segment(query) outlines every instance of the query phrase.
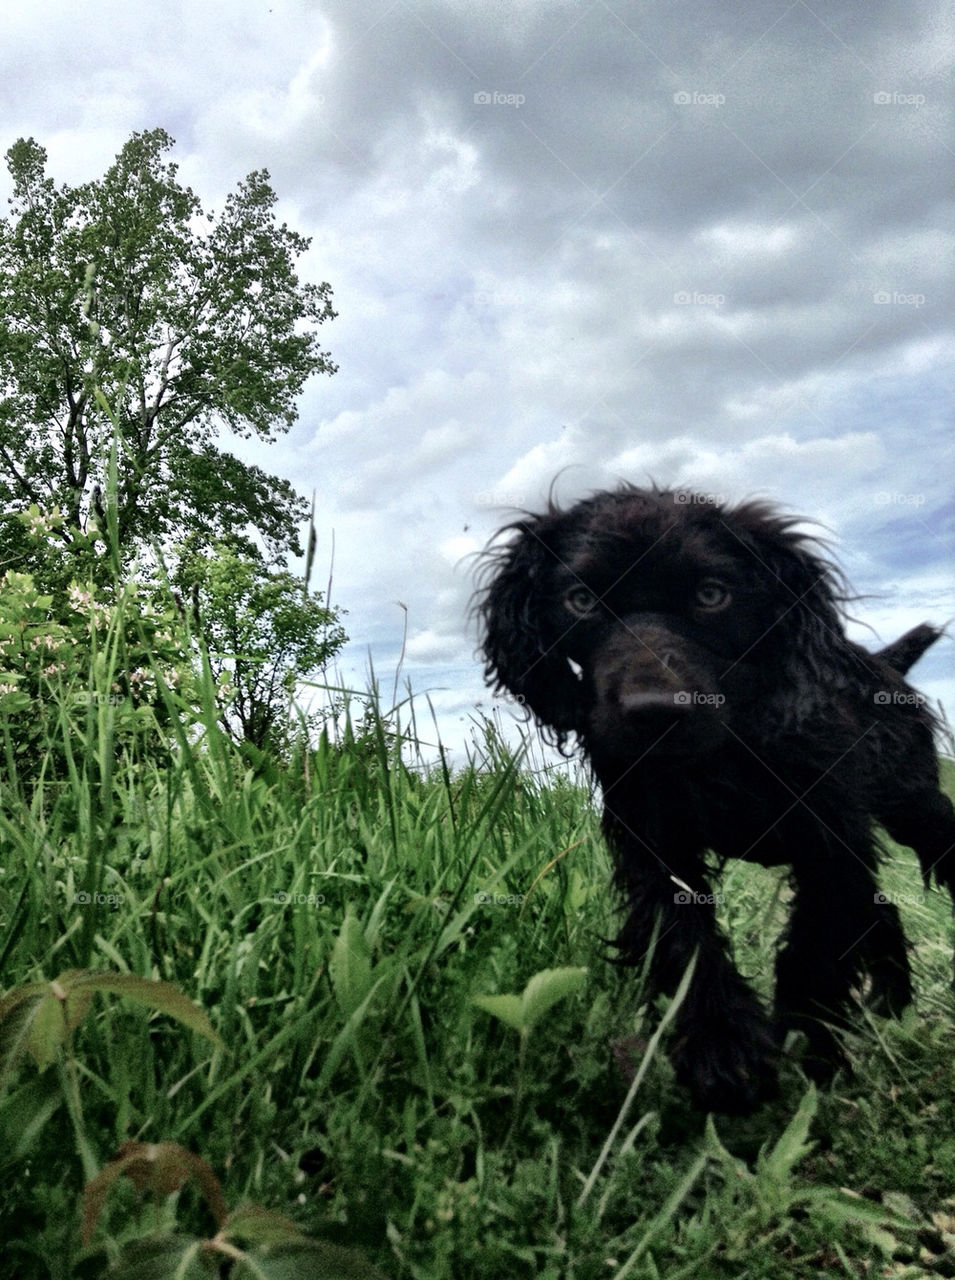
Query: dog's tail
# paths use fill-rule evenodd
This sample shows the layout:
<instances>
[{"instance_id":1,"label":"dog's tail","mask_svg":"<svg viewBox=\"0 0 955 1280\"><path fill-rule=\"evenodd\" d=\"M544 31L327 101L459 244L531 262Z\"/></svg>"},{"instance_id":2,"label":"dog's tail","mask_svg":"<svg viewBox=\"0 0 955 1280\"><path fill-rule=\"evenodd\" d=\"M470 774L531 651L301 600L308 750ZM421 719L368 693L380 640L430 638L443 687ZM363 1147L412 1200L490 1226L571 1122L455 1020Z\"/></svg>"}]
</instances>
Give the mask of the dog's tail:
<instances>
[{"instance_id":1,"label":"dog's tail","mask_svg":"<svg viewBox=\"0 0 955 1280\"><path fill-rule=\"evenodd\" d=\"M875 656L900 673L904 675L943 634L943 629L924 623L915 627L879 651Z\"/></svg>"}]
</instances>

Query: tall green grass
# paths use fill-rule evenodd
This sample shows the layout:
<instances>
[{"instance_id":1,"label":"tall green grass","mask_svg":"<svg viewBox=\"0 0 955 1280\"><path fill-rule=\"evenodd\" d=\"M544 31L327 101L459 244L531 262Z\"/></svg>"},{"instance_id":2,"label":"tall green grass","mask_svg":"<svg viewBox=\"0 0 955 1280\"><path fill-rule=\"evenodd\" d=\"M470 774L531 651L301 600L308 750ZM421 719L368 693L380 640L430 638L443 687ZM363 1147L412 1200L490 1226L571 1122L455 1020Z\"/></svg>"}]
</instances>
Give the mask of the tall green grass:
<instances>
[{"instance_id":1,"label":"tall green grass","mask_svg":"<svg viewBox=\"0 0 955 1280\"><path fill-rule=\"evenodd\" d=\"M319 1269L260 1274L381 1274L426 1280L521 1277L913 1275L942 1258L950 1234L955 1166L948 904L934 893L906 907L924 1016L898 1024L859 1020L855 1077L818 1099L793 1065L785 1069L781 1100L750 1120L706 1122L686 1106L654 1032L664 1008L646 1008L639 977L608 962L616 919L595 803L582 779L509 750L490 724L480 725L469 760L455 765L422 747L413 703L385 709L376 693L354 700L322 740L279 762L231 743L218 728L211 676L192 710L159 679L163 728L110 698L121 649L108 647L90 666L89 697L54 688L41 714L49 727L50 769L0 779L0 982L3 992L74 969L128 974L173 984L206 1012L222 1043L218 1047L166 1014L118 995L98 995L43 1071L0 1023L0 1254L4 1276L97 1275L131 1238L213 1235L203 1199L188 1187L155 1206L118 1178L85 1255L79 1242L81 1192L94 1167L106 1168L122 1142L176 1143L215 1171L230 1210L249 1202L289 1217L305 1234L347 1249ZM744 971L765 983L786 889L779 875L737 865L728 871L726 918ZM920 890L912 858L894 851L886 873L895 892ZM484 998L523 995L526 1024L494 1014L521 1005ZM574 984L537 975L586 968L584 988ZM77 1107L81 1112L86 1161L77 1145Z\"/></svg>"}]
</instances>

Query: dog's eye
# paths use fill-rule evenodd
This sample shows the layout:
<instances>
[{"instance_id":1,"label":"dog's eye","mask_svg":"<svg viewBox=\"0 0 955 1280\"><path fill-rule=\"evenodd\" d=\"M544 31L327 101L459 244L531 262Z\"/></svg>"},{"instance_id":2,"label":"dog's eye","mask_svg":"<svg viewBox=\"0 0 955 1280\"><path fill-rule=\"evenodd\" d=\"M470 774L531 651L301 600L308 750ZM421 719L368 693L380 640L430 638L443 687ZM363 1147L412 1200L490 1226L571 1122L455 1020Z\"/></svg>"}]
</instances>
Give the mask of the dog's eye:
<instances>
[{"instance_id":1,"label":"dog's eye","mask_svg":"<svg viewBox=\"0 0 955 1280\"><path fill-rule=\"evenodd\" d=\"M715 611L725 608L730 602L731 594L721 581L714 579L706 579L699 584L696 590L695 599L697 606L704 610Z\"/></svg>"},{"instance_id":2,"label":"dog's eye","mask_svg":"<svg viewBox=\"0 0 955 1280\"><path fill-rule=\"evenodd\" d=\"M564 598L565 606L573 613L580 617L590 616L597 608L599 602L595 594L587 588L582 586L576 586L567 591Z\"/></svg>"}]
</instances>

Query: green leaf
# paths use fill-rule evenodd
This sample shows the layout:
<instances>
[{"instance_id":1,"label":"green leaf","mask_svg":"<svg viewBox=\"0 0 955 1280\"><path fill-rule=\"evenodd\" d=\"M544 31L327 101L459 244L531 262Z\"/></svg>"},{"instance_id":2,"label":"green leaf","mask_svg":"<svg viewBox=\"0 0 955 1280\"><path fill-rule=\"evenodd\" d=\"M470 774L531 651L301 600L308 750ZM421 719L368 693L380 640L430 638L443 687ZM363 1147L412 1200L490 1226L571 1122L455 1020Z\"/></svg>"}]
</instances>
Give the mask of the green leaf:
<instances>
[{"instance_id":1,"label":"green leaf","mask_svg":"<svg viewBox=\"0 0 955 1280\"><path fill-rule=\"evenodd\" d=\"M902 1232L910 1232L919 1226L918 1214L911 1218L893 1212L890 1208L872 1203L855 1193L843 1188L821 1188L812 1190L801 1200L813 1220L824 1225L835 1236L850 1228L857 1231L887 1259L899 1248L899 1240L889 1227L897 1227Z\"/></svg>"},{"instance_id":2,"label":"green leaf","mask_svg":"<svg viewBox=\"0 0 955 1280\"><path fill-rule=\"evenodd\" d=\"M587 974L587 968L560 968L540 971L531 978L520 996L511 994L478 996L472 998L472 1002L524 1035L528 1035L552 1006L560 1000L579 991L585 982Z\"/></svg>"},{"instance_id":3,"label":"green leaf","mask_svg":"<svg viewBox=\"0 0 955 1280\"><path fill-rule=\"evenodd\" d=\"M476 996L472 998L472 1003L484 1010L519 1032L524 1032L524 1014L522 997L512 994L494 995Z\"/></svg>"},{"instance_id":4,"label":"green leaf","mask_svg":"<svg viewBox=\"0 0 955 1280\"><path fill-rule=\"evenodd\" d=\"M525 988L522 999L522 1014L524 1026L528 1029L533 1028L553 1005L563 999L580 991L586 982L587 968L562 968L540 971L531 978Z\"/></svg>"},{"instance_id":5,"label":"green leaf","mask_svg":"<svg viewBox=\"0 0 955 1280\"><path fill-rule=\"evenodd\" d=\"M13 1165L22 1161L34 1145L47 1122L63 1103L63 1094L51 1077L38 1078L34 1076L24 1085L4 1098L0 1104L0 1167Z\"/></svg>"},{"instance_id":6,"label":"green leaf","mask_svg":"<svg viewBox=\"0 0 955 1280\"><path fill-rule=\"evenodd\" d=\"M333 948L329 969L333 990L342 1013L347 1018L353 1014L367 996L372 984L370 951L361 925L350 906Z\"/></svg>"},{"instance_id":7,"label":"green leaf","mask_svg":"<svg viewBox=\"0 0 955 1280\"><path fill-rule=\"evenodd\" d=\"M209 1273L201 1240L194 1237L177 1235L128 1242L122 1248L118 1258L103 1275L116 1280L209 1280Z\"/></svg>"},{"instance_id":8,"label":"green leaf","mask_svg":"<svg viewBox=\"0 0 955 1280\"><path fill-rule=\"evenodd\" d=\"M219 1047L225 1046L213 1028L205 1012L177 987L169 982L145 978L131 974L88 971L76 976L72 986L76 992L106 992L123 996L158 1012L166 1014Z\"/></svg>"},{"instance_id":9,"label":"green leaf","mask_svg":"<svg viewBox=\"0 0 955 1280\"><path fill-rule=\"evenodd\" d=\"M799 1107L782 1134L768 1154L761 1153L758 1162L758 1172L767 1176L773 1183L781 1184L789 1178L794 1167L812 1148L813 1144L808 1141L809 1130L818 1108L818 1096L815 1086L810 1084L800 1103Z\"/></svg>"},{"instance_id":10,"label":"green leaf","mask_svg":"<svg viewBox=\"0 0 955 1280\"><path fill-rule=\"evenodd\" d=\"M235 1280L385 1280L384 1274L372 1266L363 1255L354 1250L322 1241L303 1241L299 1243L252 1251L238 1262L232 1274Z\"/></svg>"},{"instance_id":11,"label":"green leaf","mask_svg":"<svg viewBox=\"0 0 955 1280\"><path fill-rule=\"evenodd\" d=\"M51 982L37 982L26 984L8 993L0 1002L0 1050L3 1074L7 1074L25 1053L30 1053L42 1073L55 1061L59 1050L85 1015L93 993L73 991L72 983L78 971L66 971Z\"/></svg>"},{"instance_id":12,"label":"green leaf","mask_svg":"<svg viewBox=\"0 0 955 1280\"><path fill-rule=\"evenodd\" d=\"M24 1053L30 1053L42 1073L55 1060L58 1052L85 1017L93 997L99 991L125 996L154 1010L167 1014L217 1045L222 1044L204 1012L172 984L128 974L68 969L49 982L33 982L14 989L0 1000L0 1076L9 1072Z\"/></svg>"},{"instance_id":13,"label":"green leaf","mask_svg":"<svg viewBox=\"0 0 955 1280\"><path fill-rule=\"evenodd\" d=\"M230 1214L222 1234L228 1239L246 1246L254 1245L298 1243L306 1238L296 1224L283 1215L247 1204Z\"/></svg>"}]
</instances>

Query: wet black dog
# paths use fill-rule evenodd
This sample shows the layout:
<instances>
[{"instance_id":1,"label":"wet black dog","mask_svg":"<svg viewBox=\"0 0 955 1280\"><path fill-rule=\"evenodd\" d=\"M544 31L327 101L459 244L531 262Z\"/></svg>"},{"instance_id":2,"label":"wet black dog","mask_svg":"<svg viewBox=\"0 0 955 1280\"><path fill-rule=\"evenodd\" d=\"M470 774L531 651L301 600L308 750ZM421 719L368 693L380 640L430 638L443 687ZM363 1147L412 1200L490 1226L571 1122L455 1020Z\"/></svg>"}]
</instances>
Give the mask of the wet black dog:
<instances>
[{"instance_id":1,"label":"wet black dog","mask_svg":"<svg viewBox=\"0 0 955 1280\"><path fill-rule=\"evenodd\" d=\"M729 508L691 493L623 488L510 524L487 554L485 585L476 599L488 681L528 707L548 736L563 747L573 734L603 788L605 833L628 914L617 943L625 963L642 964L652 946L650 977L655 989L672 993L695 953L695 973L677 1022L672 1060L698 1107L731 1112L747 1112L774 1091L778 1048L790 1028L808 1036L807 1068L824 1079L838 1059L837 1043L825 1022L839 1019L865 977L874 1007L894 1014L912 999L909 966L898 910L878 889L876 824L917 853L926 876L955 891L955 810L940 788L931 711L901 676L941 633L925 624L874 655L845 638L843 605L848 598L839 573L793 519L758 501ZM716 923L708 879L707 854L791 867L795 898L784 944L777 957L775 1021L771 1021L733 965Z\"/></svg>"}]
</instances>

